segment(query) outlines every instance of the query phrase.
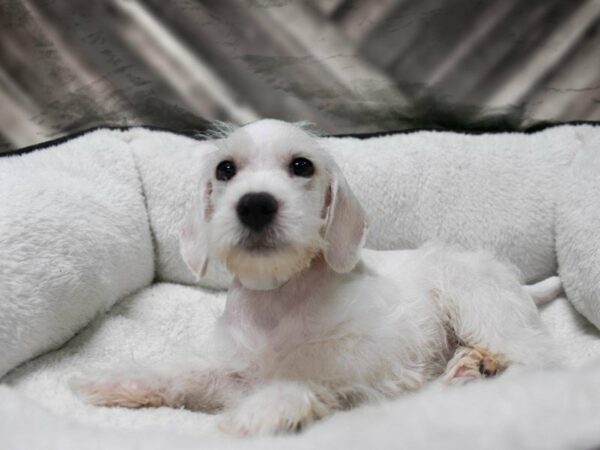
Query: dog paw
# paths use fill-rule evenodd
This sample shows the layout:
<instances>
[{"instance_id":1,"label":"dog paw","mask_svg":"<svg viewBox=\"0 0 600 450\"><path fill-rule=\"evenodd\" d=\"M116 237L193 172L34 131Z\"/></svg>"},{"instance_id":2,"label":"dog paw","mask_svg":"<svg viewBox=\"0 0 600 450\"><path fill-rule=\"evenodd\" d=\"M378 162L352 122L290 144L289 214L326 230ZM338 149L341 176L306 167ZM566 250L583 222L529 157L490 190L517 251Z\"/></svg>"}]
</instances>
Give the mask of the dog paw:
<instances>
[{"instance_id":1,"label":"dog paw","mask_svg":"<svg viewBox=\"0 0 600 450\"><path fill-rule=\"evenodd\" d=\"M329 409L313 392L302 385L290 383L283 385L270 385L250 395L235 408L224 415L219 425L222 431L235 436L266 435L281 434L299 431L311 423L328 414Z\"/></svg>"},{"instance_id":2,"label":"dog paw","mask_svg":"<svg viewBox=\"0 0 600 450\"><path fill-rule=\"evenodd\" d=\"M126 377L114 376L102 379L88 378L74 378L70 380L69 385L74 392L87 403L99 406L117 406L129 408L156 407L173 404L173 400L165 387L143 377L135 378L130 376L130 378Z\"/></svg>"},{"instance_id":3,"label":"dog paw","mask_svg":"<svg viewBox=\"0 0 600 450\"><path fill-rule=\"evenodd\" d=\"M445 372L442 377L442 381L446 384L451 385L464 384L472 380L486 378L495 376L505 370L507 366L506 362L502 355L494 354L482 347L478 346L472 347L463 347L458 350L448 364Z\"/></svg>"}]
</instances>

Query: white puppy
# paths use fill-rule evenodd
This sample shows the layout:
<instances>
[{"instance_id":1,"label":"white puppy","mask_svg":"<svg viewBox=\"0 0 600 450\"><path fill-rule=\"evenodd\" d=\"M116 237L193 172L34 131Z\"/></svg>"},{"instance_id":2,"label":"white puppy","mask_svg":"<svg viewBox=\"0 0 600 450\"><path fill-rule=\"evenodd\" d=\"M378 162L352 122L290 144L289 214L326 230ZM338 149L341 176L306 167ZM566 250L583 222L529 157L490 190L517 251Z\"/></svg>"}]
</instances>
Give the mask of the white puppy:
<instances>
[{"instance_id":1,"label":"white puppy","mask_svg":"<svg viewBox=\"0 0 600 450\"><path fill-rule=\"evenodd\" d=\"M78 383L76 387L91 403L134 407L166 405L201 410L225 409L222 427L238 435L293 431L335 411L363 402L395 397L438 378L449 385L525 367L540 368L555 362L552 344L540 321L536 306L511 269L484 252L463 252L432 244L417 250L376 252L362 249L368 227L365 214L334 161L310 134L289 123L264 119L239 129L217 142L218 149L212 155L184 225L181 240L182 255L196 274L204 276L209 265L220 261L235 275L223 314L217 325L217 353L202 364L189 363L151 370L123 372L106 377L100 376Z\"/></svg>"}]
</instances>

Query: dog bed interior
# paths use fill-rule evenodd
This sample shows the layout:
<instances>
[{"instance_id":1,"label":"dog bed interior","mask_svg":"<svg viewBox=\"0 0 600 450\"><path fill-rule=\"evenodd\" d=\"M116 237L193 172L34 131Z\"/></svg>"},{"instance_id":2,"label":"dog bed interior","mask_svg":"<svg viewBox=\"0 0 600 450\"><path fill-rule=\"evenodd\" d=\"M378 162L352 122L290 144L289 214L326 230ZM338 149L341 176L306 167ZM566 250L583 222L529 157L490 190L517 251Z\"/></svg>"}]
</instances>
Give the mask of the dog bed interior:
<instances>
[{"instance_id":1,"label":"dog bed interior","mask_svg":"<svg viewBox=\"0 0 600 450\"><path fill-rule=\"evenodd\" d=\"M205 158L214 145L165 131L136 128L124 130L102 129L0 158L0 372L0 444L1 448L223 448L227 447L294 448L434 447L527 448L590 447L600 445L600 308L600 238L600 127L590 124L558 126L534 133L469 134L421 131L366 138L321 138L321 144L332 153L370 217L369 248L413 248L432 238L452 242L467 248L488 248L520 269L524 283L538 281L559 272L566 295L540 308L541 314L563 353L564 368L516 377L502 377L448 390L433 386L392 401L337 414L294 436L238 440L220 434L214 415L165 408L134 410L86 406L70 392L67 381L82 372L121 367L133 362L164 363L173 357L201 353L208 344L209 332L224 303L229 276L222 268L214 267L207 278L198 282L182 261L178 248L179 227Z\"/></svg>"}]
</instances>

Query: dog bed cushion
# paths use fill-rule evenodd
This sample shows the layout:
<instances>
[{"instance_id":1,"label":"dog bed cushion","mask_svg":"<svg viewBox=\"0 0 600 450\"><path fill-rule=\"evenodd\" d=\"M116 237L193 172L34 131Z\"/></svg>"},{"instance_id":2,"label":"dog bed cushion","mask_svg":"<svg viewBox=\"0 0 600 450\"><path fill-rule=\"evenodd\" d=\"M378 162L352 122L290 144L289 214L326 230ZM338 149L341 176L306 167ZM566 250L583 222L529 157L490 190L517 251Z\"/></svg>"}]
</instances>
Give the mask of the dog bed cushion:
<instances>
[{"instance_id":1,"label":"dog bed cushion","mask_svg":"<svg viewBox=\"0 0 600 450\"><path fill-rule=\"evenodd\" d=\"M576 152L587 145L587 136L599 133L591 126L563 126L532 134L512 133L473 135L457 133L427 132L402 133L365 139L332 137L320 139L322 146L332 153L368 214L370 225L367 247L380 249L415 248L432 238L458 244L466 248L487 248L519 267L526 281L536 281L556 273L556 263L554 235L555 204L560 177L569 165ZM202 167L204 153L215 148L211 142L200 142L166 133L131 130L130 144L136 157L147 198L147 204L158 247L157 276L164 281L193 283L194 279L179 255L178 228ZM220 271L201 281L207 285L223 285L223 275Z\"/></svg>"},{"instance_id":2,"label":"dog bed cushion","mask_svg":"<svg viewBox=\"0 0 600 450\"><path fill-rule=\"evenodd\" d=\"M580 312L600 328L600 132L576 136L585 143L576 155L572 163L562 176L557 198L556 241L561 280L570 299Z\"/></svg>"},{"instance_id":3,"label":"dog bed cushion","mask_svg":"<svg viewBox=\"0 0 600 450\"><path fill-rule=\"evenodd\" d=\"M124 296L149 284L153 277L153 252L141 185L131 153L125 143L104 131L82 136L55 147L20 157L0 158L0 376L16 365L42 352L62 344L90 321L99 311L107 309Z\"/></svg>"},{"instance_id":4,"label":"dog bed cushion","mask_svg":"<svg viewBox=\"0 0 600 450\"><path fill-rule=\"evenodd\" d=\"M67 379L81 371L111 368L131 361L164 363L170 358L202 351L226 294L206 288L226 287L229 276L220 269L199 281L189 274L178 252L179 226L207 152L215 148L210 141L199 141L167 132L137 128L126 130L100 130L0 161L0 374L51 348L62 347L18 367L3 378L0 390L0 448L103 448L163 448L238 447L246 443L222 437L215 428L216 416L164 408L137 411L84 406L67 388ZM250 445L302 448L326 447L403 446L418 448L466 446L476 442L485 447L589 447L599 444L600 364L594 362L600 355L598 330L573 309L573 305L590 320L597 322L599 282L593 271L598 267L597 203L587 197L598 193L593 165L600 129L591 125L554 127L534 134L507 133L478 135L435 132L418 132L369 138L321 138L322 145L331 151L372 219L368 246L379 248L412 248L434 237L472 248L487 248L520 267L524 281L540 280L559 269L568 295L543 307L542 316L561 346L568 368L524 377L500 379L452 390L427 389L384 405L366 407L332 417L300 436L252 441ZM62 345L96 315L120 301L107 315L98 317L66 345ZM590 226L576 219L578 215L590 221Z\"/></svg>"},{"instance_id":5,"label":"dog bed cushion","mask_svg":"<svg viewBox=\"0 0 600 450\"><path fill-rule=\"evenodd\" d=\"M0 447L9 449L56 448L162 448L205 448L270 448L430 448L590 448L600 443L600 430L597 426L600 415L600 333L576 313L564 297L543 307L543 320L555 336L570 370L536 373L524 378L490 380L461 388L440 391L433 387L382 405L362 407L350 412L338 413L292 438L234 440L222 435L216 426L220 416L169 408L133 410L122 408L105 408L86 405L70 391L67 381L83 372L112 369L133 363L159 365L200 352L210 344L210 330L225 302L225 293L167 283L158 283L121 301L104 317L98 318L66 346L19 367L3 380L7 390L0 390ZM11 439L15 446L1 445L3 440Z\"/></svg>"},{"instance_id":6,"label":"dog bed cushion","mask_svg":"<svg viewBox=\"0 0 600 450\"><path fill-rule=\"evenodd\" d=\"M534 133L473 134L421 131L362 139L331 137L321 139L321 145L332 153L367 212L371 224L366 246L378 249L414 248L431 239L437 239L471 249L485 248L519 267L525 282L536 282L557 272L558 264L569 297L580 312L600 327L600 242L596 235L600 219L600 127L588 124L558 126ZM147 205L157 245L157 276L159 280L186 283L197 283L179 254L178 232L186 204L197 185L205 154L213 148L211 142L200 142L168 133L132 130L130 144L136 158L147 197ZM208 287L225 287L229 279L228 273L211 263L209 276L199 282Z\"/></svg>"}]
</instances>

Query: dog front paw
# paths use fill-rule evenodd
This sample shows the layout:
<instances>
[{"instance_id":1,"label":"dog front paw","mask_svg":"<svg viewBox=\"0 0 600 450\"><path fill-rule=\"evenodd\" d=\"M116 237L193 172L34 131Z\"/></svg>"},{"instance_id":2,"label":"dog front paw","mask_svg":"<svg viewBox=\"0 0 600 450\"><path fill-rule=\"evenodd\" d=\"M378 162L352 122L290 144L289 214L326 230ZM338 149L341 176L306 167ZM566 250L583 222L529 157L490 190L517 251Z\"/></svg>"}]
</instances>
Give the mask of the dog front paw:
<instances>
[{"instance_id":1,"label":"dog front paw","mask_svg":"<svg viewBox=\"0 0 600 450\"><path fill-rule=\"evenodd\" d=\"M85 377L74 378L70 380L69 385L74 392L87 403L99 406L117 406L129 408L172 406L176 403L168 389L156 380L146 377L134 377L130 375L112 375L105 378Z\"/></svg>"},{"instance_id":2,"label":"dog front paw","mask_svg":"<svg viewBox=\"0 0 600 450\"><path fill-rule=\"evenodd\" d=\"M315 421L328 414L331 410L311 389L300 383L287 382L270 384L255 392L245 399L235 408L224 415L219 425L222 431L237 436L264 435L281 434L299 431Z\"/></svg>"}]
</instances>

